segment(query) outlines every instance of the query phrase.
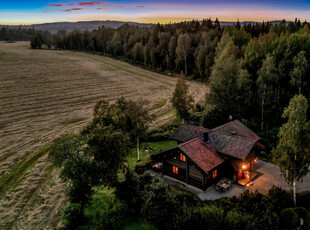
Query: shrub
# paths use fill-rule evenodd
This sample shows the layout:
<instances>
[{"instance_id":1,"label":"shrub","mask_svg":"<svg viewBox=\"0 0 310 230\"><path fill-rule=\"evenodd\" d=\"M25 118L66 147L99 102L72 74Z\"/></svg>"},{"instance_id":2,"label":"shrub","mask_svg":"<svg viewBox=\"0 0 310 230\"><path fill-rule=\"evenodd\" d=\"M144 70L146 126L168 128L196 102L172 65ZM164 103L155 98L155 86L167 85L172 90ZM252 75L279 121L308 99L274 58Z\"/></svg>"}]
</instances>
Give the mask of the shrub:
<instances>
[{"instance_id":1,"label":"shrub","mask_svg":"<svg viewBox=\"0 0 310 230\"><path fill-rule=\"evenodd\" d=\"M279 211L285 208L293 207L294 205L293 198L292 200L292 195L287 191L279 187L273 186L268 192L268 196L270 199L273 205L273 207Z\"/></svg>"},{"instance_id":2,"label":"shrub","mask_svg":"<svg viewBox=\"0 0 310 230\"><path fill-rule=\"evenodd\" d=\"M115 194L120 200L126 203L128 208L128 212L131 214L140 214L143 201L142 198L143 192L145 185L149 184L151 183L153 179L152 178L149 174L145 174L141 176L137 176L134 172L128 170L125 176L125 180L117 183L116 190Z\"/></svg>"},{"instance_id":3,"label":"shrub","mask_svg":"<svg viewBox=\"0 0 310 230\"><path fill-rule=\"evenodd\" d=\"M229 211L226 216L225 219L225 223L223 229L236 230L244 230L253 229L252 222L253 224L253 216L248 214L237 212L239 211Z\"/></svg>"},{"instance_id":4,"label":"shrub","mask_svg":"<svg viewBox=\"0 0 310 230\"><path fill-rule=\"evenodd\" d=\"M283 209L280 214L280 219L281 227L284 229L293 229L297 227L298 227L299 223L299 217L295 209L293 208L285 208L287 209Z\"/></svg>"},{"instance_id":5,"label":"shrub","mask_svg":"<svg viewBox=\"0 0 310 230\"><path fill-rule=\"evenodd\" d=\"M152 160L150 161L140 163L135 166L135 172L140 175L142 175L146 170L150 169L151 166L149 165L153 162Z\"/></svg>"},{"instance_id":6,"label":"shrub","mask_svg":"<svg viewBox=\"0 0 310 230\"><path fill-rule=\"evenodd\" d=\"M94 193L91 197L90 203L85 209L85 215L88 221L88 229L107 229L111 230L116 229L120 229L122 224L123 216L125 208L124 204L118 200L115 196L113 189L109 189L103 185L99 187L94 187Z\"/></svg>"},{"instance_id":7,"label":"shrub","mask_svg":"<svg viewBox=\"0 0 310 230\"><path fill-rule=\"evenodd\" d=\"M81 226L85 224L86 221L85 218L81 204L77 203L72 203L70 202L64 209L63 218L63 222L65 229L76 229Z\"/></svg>"},{"instance_id":8,"label":"shrub","mask_svg":"<svg viewBox=\"0 0 310 230\"><path fill-rule=\"evenodd\" d=\"M143 203L141 212L144 217L149 221L161 229L170 229L174 228L178 221L175 221L176 217L181 210L181 205L177 198L175 193L171 190L168 184L161 180L155 180L149 185L145 186L143 198L144 203Z\"/></svg>"},{"instance_id":9,"label":"shrub","mask_svg":"<svg viewBox=\"0 0 310 230\"><path fill-rule=\"evenodd\" d=\"M310 208L310 191L303 191L305 192L301 192L297 194L297 205L300 206L308 208Z\"/></svg>"}]
</instances>

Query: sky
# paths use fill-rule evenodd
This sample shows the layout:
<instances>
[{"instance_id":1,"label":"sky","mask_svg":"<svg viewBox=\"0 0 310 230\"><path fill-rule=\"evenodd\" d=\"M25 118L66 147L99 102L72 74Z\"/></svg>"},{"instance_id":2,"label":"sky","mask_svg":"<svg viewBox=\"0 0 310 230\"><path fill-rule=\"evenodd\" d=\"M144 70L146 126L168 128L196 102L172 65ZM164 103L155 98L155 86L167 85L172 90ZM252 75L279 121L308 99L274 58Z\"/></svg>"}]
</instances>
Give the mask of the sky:
<instances>
[{"instance_id":1,"label":"sky","mask_svg":"<svg viewBox=\"0 0 310 230\"><path fill-rule=\"evenodd\" d=\"M256 21L279 20L283 19L290 20L294 20L294 18L310 21L310 0L297 0L293 1L283 0L229 0L137 0L109 0L105 1L73 0L0 0L0 24L12 25L31 24L50 22L101 20L107 20L130 21L145 23L164 23L177 22L187 20L209 18L213 19L217 18L221 21Z\"/></svg>"}]
</instances>

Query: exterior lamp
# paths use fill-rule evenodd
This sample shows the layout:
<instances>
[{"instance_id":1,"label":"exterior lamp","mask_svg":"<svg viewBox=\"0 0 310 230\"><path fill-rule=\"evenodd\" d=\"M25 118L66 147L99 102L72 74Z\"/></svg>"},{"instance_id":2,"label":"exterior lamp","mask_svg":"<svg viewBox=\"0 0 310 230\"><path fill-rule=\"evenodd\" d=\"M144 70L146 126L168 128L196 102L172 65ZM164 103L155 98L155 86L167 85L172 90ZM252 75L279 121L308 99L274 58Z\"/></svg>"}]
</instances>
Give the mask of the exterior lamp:
<instances>
[{"instance_id":1,"label":"exterior lamp","mask_svg":"<svg viewBox=\"0 0 310 230\"><path fill-rule=\"evenodd\" d=\"M244 165L243 164L242 169L245 169L246 167L246 165Z\"/></svg>"}]
</instances>

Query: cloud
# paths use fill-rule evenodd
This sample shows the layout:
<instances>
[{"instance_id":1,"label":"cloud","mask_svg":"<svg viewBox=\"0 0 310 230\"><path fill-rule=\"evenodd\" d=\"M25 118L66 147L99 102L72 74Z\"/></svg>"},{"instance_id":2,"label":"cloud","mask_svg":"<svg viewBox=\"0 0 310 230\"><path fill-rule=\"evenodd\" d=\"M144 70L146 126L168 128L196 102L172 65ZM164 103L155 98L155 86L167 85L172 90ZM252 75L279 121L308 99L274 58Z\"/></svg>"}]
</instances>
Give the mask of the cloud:
<instances>
[{"instance_id":1,"label":"cloud","mask_svg":"<svg viewBox=\"0 0 310 230\"><path fill-rule=\"evenodd\" d=\"M59 10L63 12L67 12L76 11L83 10L83 8L70 8L72 9L69 9Z\"/></svg>"},{"instance_id":2,"label":"cloud","mask_svg":"<svg viewBox=\"0 0 310 230\"><path fill-rule=\"evenodd\" d=\"M107 2L101 1L91 1L93 2L89 2L71 3L63 3L48 5L48 7L55 7L72 6L80 6L84 7L101 6L107 8L144 8L144 6L134 6L122 5L112 4Z\"/></svg>"}]
</instances>

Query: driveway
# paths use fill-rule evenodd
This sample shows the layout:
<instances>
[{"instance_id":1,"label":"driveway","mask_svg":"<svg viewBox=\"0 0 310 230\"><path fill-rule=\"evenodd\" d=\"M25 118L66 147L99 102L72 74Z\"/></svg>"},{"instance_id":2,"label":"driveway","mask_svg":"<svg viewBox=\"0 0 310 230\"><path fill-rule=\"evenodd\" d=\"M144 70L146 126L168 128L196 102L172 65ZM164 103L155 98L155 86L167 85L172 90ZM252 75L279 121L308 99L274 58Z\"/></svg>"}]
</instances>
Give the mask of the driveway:
<instances>
[{"instance_id":1,"label":"driveway","mask_svg":"<svg viewBox=\"0 0 310 230\"><path fill-rule=\"evenodd\" d=\"M224 193L220 193L214 189L214 186L210 186L205 192L201 192L197 195L203 200L213 200L225 197L237 196L246 190L254 191L259 190L257 191L261 193L266 194L273 185L280 187L287 190L293 189L289 186L288 186L284 179L281 175L279 167L271 163L260 160L259 159L259 163L254 164L254 169L262 174L252 181L255 183L249 187L245 187L234 184L230 189L230 190ZM306 190L310 190L310 173L304 178L302 183L296 182L297 192L305 191Z\"/></svg>"}]
</instances>

